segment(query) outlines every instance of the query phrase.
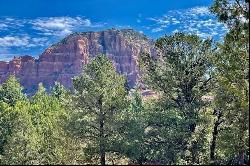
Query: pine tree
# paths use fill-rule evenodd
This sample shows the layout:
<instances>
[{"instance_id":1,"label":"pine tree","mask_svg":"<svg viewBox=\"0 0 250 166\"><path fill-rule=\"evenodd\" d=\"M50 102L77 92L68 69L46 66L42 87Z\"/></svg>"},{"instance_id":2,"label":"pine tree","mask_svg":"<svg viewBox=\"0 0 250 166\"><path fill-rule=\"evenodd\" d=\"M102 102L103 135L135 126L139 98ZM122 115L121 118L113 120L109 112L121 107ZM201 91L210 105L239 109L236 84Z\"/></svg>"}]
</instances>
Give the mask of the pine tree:
<instances>
[{"instance_id":1,"label":"pine tree","mask_svg":"<svg viewBox=\"0 0 250 166\"><path fill-rule=\"evenodd\" d=\"M75 129L74 132L77 136L86 140L87 146L90 149L86 148L90 155L92 151L94 156L98 152L101 165L105 165L106 161L106 154L109 149L109 145L112 144L112 135L115 134L115 118L121 111L125 107L126 103L126 91L124 87L125 81L124 77L117 74L113 67L112 63L107 57L103 55L99 55L90 62L84 69L83 74L73 79L73 84L75 89L75 93L72 100L73 104L73 125Z\"/></svg>"}]
</instances>

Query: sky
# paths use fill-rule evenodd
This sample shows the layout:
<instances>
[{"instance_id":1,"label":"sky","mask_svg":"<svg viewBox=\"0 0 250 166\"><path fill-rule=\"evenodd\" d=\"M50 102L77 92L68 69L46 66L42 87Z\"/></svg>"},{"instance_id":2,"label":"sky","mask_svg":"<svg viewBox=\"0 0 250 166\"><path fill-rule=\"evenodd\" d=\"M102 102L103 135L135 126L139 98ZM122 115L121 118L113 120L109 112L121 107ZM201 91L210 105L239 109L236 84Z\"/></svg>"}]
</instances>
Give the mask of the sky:
<instances>
[{"instance_id":1,"label":"sky","mask_svg":"<svg viewBox=\"0 0 250 166\"><path fill-rule=\"evenodd\" d=\"M0 0L0 60L9 61L15 56L30 55L37 57L48 47L54 43L58 42L65 37L73 32L98 31L113 28L121 29L126 28L132 28L137 31L146 35L150 38L156 39L166 34L170 35L176 32L182 32L196 34L204 39L210 37L217 41L221 40L227 31L227 29L222 23L218 22L215 16L209 11L209 7L213 4L213 0Z\"/></svg>"}]
</instances>

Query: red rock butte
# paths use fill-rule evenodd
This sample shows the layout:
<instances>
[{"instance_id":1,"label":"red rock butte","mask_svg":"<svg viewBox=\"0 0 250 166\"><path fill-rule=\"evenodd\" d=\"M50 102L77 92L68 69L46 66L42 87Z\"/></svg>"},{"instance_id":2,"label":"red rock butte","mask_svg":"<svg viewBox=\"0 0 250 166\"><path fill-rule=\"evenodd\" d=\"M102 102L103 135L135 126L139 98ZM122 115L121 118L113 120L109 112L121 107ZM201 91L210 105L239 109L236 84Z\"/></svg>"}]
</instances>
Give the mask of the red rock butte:
<instances>
[{"instance_id":1,"label":"red rock butte","mask_svg":"<svg viewBox=\"0 0 250 166\"><path fill-rule=\"evenodd\" d=\"M0 83L4 82L10 74L14 74L20 81L20 82L28 93L36 89L39 83L43 83L46 88L52 87L57 80L59 82L68 88L72 88L72 77L79 75L82 71L83 66L87 64L90 59L100 54L104 54L112 60L117 72L126 76L130 87L133 87L138 79L139 75L138 64L138 58L141 52L153 53L153 41L149 39L144 35L131 29L124 29L122 30L113 29L97 32L92 32L74 33L68 36L58 43L55 44L48 48L36 59L28 55L24 56L16 57L9 62L0 61Z\"/></svg>"}]
</instances>

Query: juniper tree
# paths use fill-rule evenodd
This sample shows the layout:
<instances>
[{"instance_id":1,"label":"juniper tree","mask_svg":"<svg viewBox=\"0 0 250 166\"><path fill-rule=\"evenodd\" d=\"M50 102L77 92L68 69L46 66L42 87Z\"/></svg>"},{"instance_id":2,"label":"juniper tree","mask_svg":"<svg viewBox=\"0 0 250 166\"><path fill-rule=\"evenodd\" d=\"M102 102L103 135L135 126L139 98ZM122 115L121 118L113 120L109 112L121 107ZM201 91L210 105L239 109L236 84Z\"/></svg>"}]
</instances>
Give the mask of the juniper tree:
<instances>
[{"instance_id":1,"label":"juniper tree","mask_svg":"<svg viewBox=\"0 0 250 166\"><path fill-rule=\"evenodd\" d=\"M163 102L163 110L175 110L177 117L180 117L185 125L181 127L186 130L186 137L193 135L196 130L196 126L201 122L200 115L201 110L204 109L207 104L202 98L202 96L207 95L211 89L210 85L212 78L210 73L212 69L211 62L213 47L213 42L209 39L203 40L195 35L188 35L181 33L176 33L174 35L161 37L156 41L155 48L158 53L154 56L147 54L142 54L140 59L141 63L141 69L144 74L144 81L147 86L157 91L165 102ZM189 162L194 164L198 162L197 155L198 149L194 147L199 145L199 141L195 140L190 142L183 146L183 148L189 144L191 144L189 150L191 154L190 159L186 157ZM185 132L179 132L182 133L185 135ZM168 111L167 114L171 112Z\"/></svg>"},{"instance_id":2,"label":"juniper tree","mask_svg":"<svg viewBox=\"0 0 250 166\"><path fill-rule=\"evenodd\" d=\"M216 92L215 104L217 111L219 111L221 115L221 122L219 126L217 126L217 133L213 143L217 145L212 147L211 158L212 162L217 162L227 164L245 164L249 162L249 157L247 157L249 153L249 78L249 0L215 0L210 10L217 15L219 21L223 22L229 29L228 33L226 34L222 43L218 43L218 47L213 61L216 70L214 71L217 85Z\"/></svg>"}]
</instances>

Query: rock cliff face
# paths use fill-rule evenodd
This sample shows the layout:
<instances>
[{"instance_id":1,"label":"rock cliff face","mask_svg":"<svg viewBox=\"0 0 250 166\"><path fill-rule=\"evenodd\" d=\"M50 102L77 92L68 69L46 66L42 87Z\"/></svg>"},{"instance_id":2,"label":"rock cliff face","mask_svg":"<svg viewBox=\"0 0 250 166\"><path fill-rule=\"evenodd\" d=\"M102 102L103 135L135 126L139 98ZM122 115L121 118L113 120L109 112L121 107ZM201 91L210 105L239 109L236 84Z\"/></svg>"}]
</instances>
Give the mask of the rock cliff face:
<instances>
[{"instance_id":1,"label":"rock cliff face","mask_svg":"<svg viewBox=\"0 0 250 166\"><path fill-rule=\"evenodd\" d=\"M129 29L120 30L112 29L101 31L102 32L94 32L74 33L65 38L60 42L51 46L47 49L36 59L30 56L23 56L16 58L9 62L0 62L0 84L11 74L15 74L19 78L21 83L27 91L30 91L37 88L37 85L41 82L47 88L53 86L55 81L62 83L65 87L72 88L72 83L71 78L81 73L83 66L89 62L89 60L99 54L104 54L111 59L118 73L126 75L130 87L134 86L138 78L138 57L141 51L153 53L152 45L153 45L152 41L142 34Z\"/></svg>"}]
</instances>

